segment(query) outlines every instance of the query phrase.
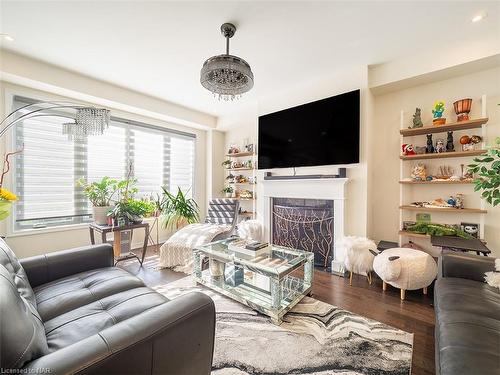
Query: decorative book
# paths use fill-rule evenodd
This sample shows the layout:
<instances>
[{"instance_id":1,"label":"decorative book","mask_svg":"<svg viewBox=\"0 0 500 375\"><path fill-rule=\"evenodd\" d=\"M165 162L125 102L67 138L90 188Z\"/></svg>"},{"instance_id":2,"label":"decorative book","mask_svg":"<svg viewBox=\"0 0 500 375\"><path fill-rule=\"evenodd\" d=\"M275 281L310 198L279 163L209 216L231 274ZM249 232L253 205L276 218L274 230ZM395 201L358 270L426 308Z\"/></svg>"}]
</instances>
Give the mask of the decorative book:
<instances>
[{"instance_id":1,"label":"decorative book","mask_svg":"<svg viewBox=\"0 0 500 375\"><path fill-rule=\"evenodd\" d=\"M271 246L267 243L261 243L257 241L251 240L240 239L232 242L228 244L228 248L233 251L243 254L255 257L265 254L269 253Z\"/></svg>"}]
</instances>

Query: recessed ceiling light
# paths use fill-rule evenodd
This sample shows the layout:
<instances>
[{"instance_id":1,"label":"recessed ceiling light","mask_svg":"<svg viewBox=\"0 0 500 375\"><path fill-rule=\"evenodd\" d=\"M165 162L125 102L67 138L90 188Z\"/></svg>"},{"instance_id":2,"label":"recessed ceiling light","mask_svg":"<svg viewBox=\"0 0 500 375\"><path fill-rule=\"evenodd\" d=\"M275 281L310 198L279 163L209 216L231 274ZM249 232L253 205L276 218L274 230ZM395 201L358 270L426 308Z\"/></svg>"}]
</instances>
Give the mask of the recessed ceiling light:
<instances>
[{"instance_id":1,"label":"recessed ceiling light","mask_svg":"<svg viewBox=\"0 0 500 375\"><path fill-rule=\"evenodd\" d=\"M13 42L14 40L14 38L8 34L0 34L0 39L5 40L9 42Z\"/></svg>"},{"instance_id":2,"label":"recessed ceiling light","mask_svg":"<svg viewBox=\"0 0 500 375\"><path fill-rule=\"evenodd\" d=\"M485 13L483 14L479 14L474 16L474 17L470 20L474 23L478 22L484 19L485 17L486 19L486 15Z\"/></svg>"}]
</instances>

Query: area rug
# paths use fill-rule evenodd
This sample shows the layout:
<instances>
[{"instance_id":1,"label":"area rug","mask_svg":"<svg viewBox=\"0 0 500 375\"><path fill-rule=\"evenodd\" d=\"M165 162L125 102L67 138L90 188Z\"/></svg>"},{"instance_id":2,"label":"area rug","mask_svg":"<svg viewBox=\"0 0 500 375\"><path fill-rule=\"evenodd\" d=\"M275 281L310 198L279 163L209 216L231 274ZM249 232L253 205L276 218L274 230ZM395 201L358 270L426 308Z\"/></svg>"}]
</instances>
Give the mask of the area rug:
<instances>
[{"instance_id":1,"label":"area rug","mask_svg":"<svg viewBox=\"0 0 500 375\"><path fill-rule=\"evenodd\" d=\"M189 276L174 282L156 287L156 290L171 299L193 291L198 291L207 294L214 300L216 308L216 337L212 375L240 375L315 374L319 375L334 374L350 375L359 374L393 375L410 374L411 368L413 335L373 320L355 314L307 296L284 317L284 323L280 326L274 325L269 318L243 305L202 286L196 286Z\"/></svg>"}]
</instances>

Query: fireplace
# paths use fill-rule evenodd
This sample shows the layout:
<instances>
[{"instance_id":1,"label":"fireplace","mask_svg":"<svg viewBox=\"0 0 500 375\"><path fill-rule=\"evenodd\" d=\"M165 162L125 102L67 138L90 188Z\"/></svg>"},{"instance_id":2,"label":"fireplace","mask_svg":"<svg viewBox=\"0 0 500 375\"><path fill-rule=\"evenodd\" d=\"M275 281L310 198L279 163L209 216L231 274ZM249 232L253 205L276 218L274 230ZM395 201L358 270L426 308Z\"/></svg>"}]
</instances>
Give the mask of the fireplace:
<instances>
[{"instance_id":1,"label":"fireplace","mask_svg":"<svg viewBox=\"0 0 500 375\"><path fill-rule=\"evenodd\" d=\"M315 266L329 268L333 257L334 235L334 209L333 200L317 199L277 198L272 198L271 203L271 242L274 244L309 251L314 253Z\"/></svg>"},{"instance_id":2,"label":"fireplace","mask_svg":"<svg viewBox=\"0 0 500 375\"><path fill-rule=\"evenodd\" d=\"M316 264L324 266L325 260L335 274L343 274L344 248L334 246L344 235L345 209L345 186L348 181L348 178L304 178L302 179L282 179L260 180L260 197L258 211L264 224L264 240L270 242L281 243L287 246L299 248L315 252ZM319 239L318 243L307 238L312 233ZM285 231L280 234L276 233L278 226ZM278 220L276 213L281 214ZM298 237L303 237L299 242Z\"/></svg>"}]
</instances>

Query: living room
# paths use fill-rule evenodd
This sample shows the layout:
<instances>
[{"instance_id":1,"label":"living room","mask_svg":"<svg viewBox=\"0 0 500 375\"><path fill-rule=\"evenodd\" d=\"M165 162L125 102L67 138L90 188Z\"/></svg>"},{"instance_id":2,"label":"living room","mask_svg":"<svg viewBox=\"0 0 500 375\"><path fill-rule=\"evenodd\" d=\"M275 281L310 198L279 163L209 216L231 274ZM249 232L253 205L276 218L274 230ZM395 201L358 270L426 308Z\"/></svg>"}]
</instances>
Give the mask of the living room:
<instances>
[{"instance_id":1,"label":"living room","mask_svg":"<svg viewBox=\"0 0 500 375\"><path fill-rule=\"evenodd\" d=\"M500 374L500 260L500 163L500 7L497 1L430 2L181 1L2 1L0 5L0 141L4 167L0 183L0 281L0 367L4 373L280 374Z\"/></svg>"}]
</instances>

